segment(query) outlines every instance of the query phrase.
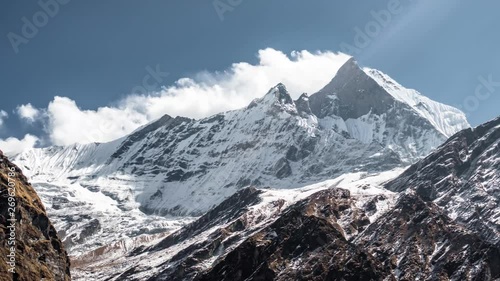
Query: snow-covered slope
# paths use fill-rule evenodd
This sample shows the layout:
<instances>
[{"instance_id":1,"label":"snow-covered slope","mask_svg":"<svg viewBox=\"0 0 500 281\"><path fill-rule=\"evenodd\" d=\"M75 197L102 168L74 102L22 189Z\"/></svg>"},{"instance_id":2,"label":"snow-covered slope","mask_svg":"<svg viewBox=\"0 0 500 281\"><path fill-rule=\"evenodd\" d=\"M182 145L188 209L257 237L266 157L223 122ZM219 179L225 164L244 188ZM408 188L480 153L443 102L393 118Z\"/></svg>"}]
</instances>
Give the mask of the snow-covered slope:
<instances>
[{"instance_id":1,"label":"snow-covered slope","mask_svg":"<svg viewBox=\"0 0 500 281\"><path fill-rule=\"evenodd\" d=\"M223 113L199 120L167 115L124 138L108 143L32 149L17 156L15 160L26 172L38 190L57 226L66 231L62 234L70 251L76 254L102 246L121 238L172 230L180 226L176 221L178 216L199 216L246 186L281 189L298 188L338 177L347 173L378 173L409 165L424 157L446 140L448 135L468 125L459 111L423 98L418 98L426 107L447 110L445 115L423 114L419 106L407 100L396 98L388 80L375 79L360 69L354 60L349 60L323 90L310 96L304 94L294 102L282 83L272 88L266 95L242 109ZM87 232L96 225L100 227L97 231ZM149 225L136 232L139 225ZM173 221L165 216L176 216ZM454 124L449 129L446 124Z\"/></svg>"},{"instance_id":2,"label":"snow-covered slope","mask_svg":"<svg viewBox=\"0 0 500 281\"><path fill-rule=\"evenodd\" d=\"M390 94L396 99L412 107L412 109L431 122L434 127L447 137L451 137L455 133L469 127L465 114L456 108L440 103L434 101L422 95L415 90L405 88L387 75L378 70L368 68L364 68L365 73L367 74L386 90Z\"/></svg>"}]
</instances>

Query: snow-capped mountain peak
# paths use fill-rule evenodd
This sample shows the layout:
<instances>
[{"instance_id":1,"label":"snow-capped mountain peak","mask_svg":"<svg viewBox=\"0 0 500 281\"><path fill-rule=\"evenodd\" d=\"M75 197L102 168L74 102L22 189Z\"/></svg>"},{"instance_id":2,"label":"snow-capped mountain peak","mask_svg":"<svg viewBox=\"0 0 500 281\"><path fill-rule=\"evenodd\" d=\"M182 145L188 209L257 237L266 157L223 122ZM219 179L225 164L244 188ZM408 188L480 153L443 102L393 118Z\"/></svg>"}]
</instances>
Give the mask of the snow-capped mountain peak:
<instances>
[{"instance_id":1,"label":"snow-capped mountain peak","mask_svg":"<svg viewBox=\"0 0 500 281\"><path fill-rule=\"evenodd\" d=\"M167 230L177 225L170 220L162 220L155 216L199 216L236 192L249 186L283 189L298 188L335 178L347 173L364 173L368 175L407 166L423 158L447 139L442 127L457 121L457 125L448 129L447 134L468 125L463 119L448 115L424 115L414 107L388 93L388 86L366 74L352 58L337 73L330 83L317 93L310 95L305 94L294 101L283 84L279 84L269 90L262 98L254 100L245 108L222 113L199 120L166 115L123 138L109 143L33 149L17 156L15 162L27 169L33 183L58 227L67 229L62 235L71 251L78 253L116 241L117 237L156 233L157 229ZM93 232L87 230L97 225L99 229ZM134 229L146 224L139 232ZM425 104L436 105L421 99Z\"/></svg>"},{"instance_id":2,"label":"snow-capped mountain peak","mask_svg":"<svg viewBox=\"0 0 500 281\"><path fill-rule=\"evenodd\" d=\"M295 104L286 88L284 84L280 83L270 89L262 98L258 98L251 102L247 109L250 109L254 107L258 107L262 110L266 111L274 107L278 108L293 114L297 114L297 110Z\"/></svg>"},{"instance_id":3,"label":"snow-capped mountain peak","mask_svg":"<svg viewBox=\"0 0 500 281\"><path fill-rule=\"evenodd\" d=\"M341 116L344 120L351 119L356 119L369 114L382 115L396 108L418 114L423 121L427 122L446 137L448 137L461 130L470 127L463 112L455 108L432 100L422 95L415 90L405 88L387 75L378 70L367 68L360 68L355 59L351 58L341 67L332 81L316 94L311 97L311 108L318 117L333 115Z\"/></svg>"}]
</instances>

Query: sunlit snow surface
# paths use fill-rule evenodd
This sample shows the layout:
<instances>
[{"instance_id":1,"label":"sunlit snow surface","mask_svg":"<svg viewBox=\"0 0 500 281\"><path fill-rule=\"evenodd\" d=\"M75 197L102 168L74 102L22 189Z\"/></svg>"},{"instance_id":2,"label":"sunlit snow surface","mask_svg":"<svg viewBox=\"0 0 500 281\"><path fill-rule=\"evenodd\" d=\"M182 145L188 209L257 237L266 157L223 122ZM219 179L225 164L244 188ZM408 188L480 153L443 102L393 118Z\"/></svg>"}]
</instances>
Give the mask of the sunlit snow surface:
<instances>
[{"instance_id":1,"label":"sunlit snow surface","mask_svg":"<svg viewBox=\"0 0 500 281\"><path fill-rule=\"evenodd\" d=\"M364 68L365 73L367 74L386 90L390 94L395 98L409 105L417 112L432 123L435 127L447 137L451 137L455 133L461 130L469 127L465 114L461 111L451 106L436 102L421 94L415 90L406 88L404 87L387 75L375 69Z\"/></svg>"}]
</instances>

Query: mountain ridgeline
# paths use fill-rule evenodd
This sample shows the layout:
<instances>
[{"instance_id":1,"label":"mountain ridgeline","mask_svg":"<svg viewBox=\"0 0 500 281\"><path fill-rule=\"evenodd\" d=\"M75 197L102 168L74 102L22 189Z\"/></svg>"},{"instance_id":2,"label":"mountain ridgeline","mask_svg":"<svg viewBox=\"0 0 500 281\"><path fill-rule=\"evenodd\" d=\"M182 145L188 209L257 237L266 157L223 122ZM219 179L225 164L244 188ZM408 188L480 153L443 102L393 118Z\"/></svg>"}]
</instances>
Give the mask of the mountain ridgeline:
<instances>
[{"instance_id":1,"label":"mountain ridgeline","mask_svg":"<svg viewBox=\"0 0 500 281\"><path fill-rule=\"evenodd\" d=\"M456 109L430 100L415 91L406 89L378 71L360 68L352 58L339 69L331 82L317 93L310 96L304 94L294 102L283 84L273 87L263 98L255 100L246 108L219 114L200 120L178 117L165 116L124 138L110 143L81 145L32 150L18 156L16 160L37 173L38 178L49 178L55 181L78 179L79 183L100 189L98 181L116 179L118 174L130 175L142 212L166 215L200 215L238 190L247 186L284 188L297 187L335 177L347 172L358 171L377 172L412 164L425 156L456 132L469 126L463 113ZM114 190L102 190L109 193Z\"/></svg>"},{"instance_id":2,"label":"mountain ridgeline","mask_svg":"<svg viewBox=\"0 0 500 281\"><path fill-rule=\"evenodd\" d=\"M494 266L498 240L497 188L481 189L479 184L499 173L494 169L483 175L482 166L498 167L489 158L478 168L480 150L468 148L489 129L470 129L463 113L457 109L431 100L414 90L405 88L378 70L361 67L351 58L337 72L331 81L315 94L303 94L294 101L284 84L275 85L261 98L254 100L246 107L197 120L166 115L122 138L111 142L31 149L16 156L15 161L31 179L75 264L73 277L83 280L143 280L148 276L153 280L216 280L223 275L226 280L300 280L299 276L307 276L306 280L356 280L357 273L371 280L410 280L417 275L423 280L437 276L468 276L498 276ZM462 246L483 251L471 260L457 262L463 251L449 246L459 240ZM481 147L490 147L497 135L493 134ZM422 220L436 225L435 229L422 228ZM401 244L400 248L384 247L394 242ZM425 255L417 258L414 251L425 251ZM397 236L382 231L391 227ZM455 152L455 141L464 147ZM417 274L422 267L426 268L421 275ZM337 257L333 264L328 257ZM405 167L410 168L399 177Z\"/></svg>"}]
</instances>

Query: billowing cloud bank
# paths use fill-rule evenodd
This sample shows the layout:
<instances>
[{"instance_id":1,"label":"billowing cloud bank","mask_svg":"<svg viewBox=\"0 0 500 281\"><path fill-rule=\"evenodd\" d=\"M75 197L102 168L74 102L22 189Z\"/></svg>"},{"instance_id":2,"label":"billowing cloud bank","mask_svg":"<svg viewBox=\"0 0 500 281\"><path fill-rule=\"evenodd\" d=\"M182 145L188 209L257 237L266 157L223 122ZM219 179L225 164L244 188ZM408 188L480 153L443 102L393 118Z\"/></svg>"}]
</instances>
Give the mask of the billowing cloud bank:
<instances>
[{"instance_id":1,"label":"billowing cloud bank","mask_svg":"<svg viewBox=\"0 0 500 281\"><path fill-rule=\"evenodd\" d=\"M184 116L194 118L200 118L224 111L236 109L246 106L254 99L262 96L273 86L280 82L285 84L295 99L304 92L311 93L316 92L329 82L343 63L349 59L348 55L329 52L319 52L313 53L306 51L292 52L289 56L272 48L258 51L259 64L254 65L244 62L235 63L225 71L216 73L202 72L191 78L183 78L159 92L140 95L131 95L120 101L113 107L106 106L93 110L81 110L75 102L69 98L56 96L45 109L35 109L30 105L18 106L18 114L27 121L32 122L35 117L41 118L45 124L47 136L51 143L55 145L68 145L76 143L107 142L125 136L140 126L167 114L174 116Z\"/></svg>"}]
</instances>

